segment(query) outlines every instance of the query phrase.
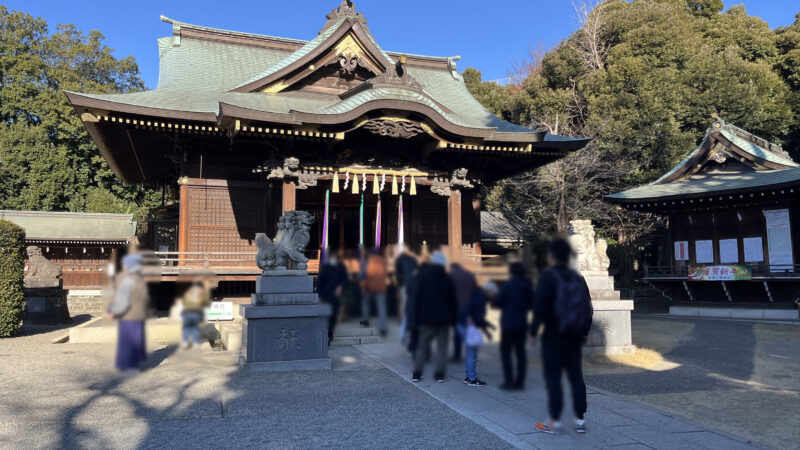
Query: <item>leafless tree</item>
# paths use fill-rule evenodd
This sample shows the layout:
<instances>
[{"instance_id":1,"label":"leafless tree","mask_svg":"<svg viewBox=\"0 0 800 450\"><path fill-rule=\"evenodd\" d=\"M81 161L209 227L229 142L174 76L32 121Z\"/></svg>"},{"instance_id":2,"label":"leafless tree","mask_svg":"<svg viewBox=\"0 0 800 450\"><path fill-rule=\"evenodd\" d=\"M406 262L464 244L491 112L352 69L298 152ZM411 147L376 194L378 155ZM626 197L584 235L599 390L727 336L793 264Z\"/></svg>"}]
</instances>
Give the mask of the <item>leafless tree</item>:
<instances>
[{"instance_id":1,"label":"leafless tree","mask_svg":"<svg viewBox=\"0 0 800 450\"><path fill-rule=\"evenodd\" d=\"M580 28L570 42L571 48L582 57L587 67L591 70L598 70L604 68L606 56L609 50L609 46L604 38L607 27L607 23L604 11L606 3L600 0L579 0L572 3Z\"/></svg>"},{"instance_id":2,"label":"leafless tree","mask_svg":"<svg viewBox=\"0 0 800 450\"><path fill-rule=\"evenodd\" d=\"M542 69L542 60L549 49L541 42L534 43L529 43L526 57L522 59L511 59L511 68L508 73L509 83L516 86L521 86L526 79L533 75L539 74Z\"/></svg>"}]
</instances>

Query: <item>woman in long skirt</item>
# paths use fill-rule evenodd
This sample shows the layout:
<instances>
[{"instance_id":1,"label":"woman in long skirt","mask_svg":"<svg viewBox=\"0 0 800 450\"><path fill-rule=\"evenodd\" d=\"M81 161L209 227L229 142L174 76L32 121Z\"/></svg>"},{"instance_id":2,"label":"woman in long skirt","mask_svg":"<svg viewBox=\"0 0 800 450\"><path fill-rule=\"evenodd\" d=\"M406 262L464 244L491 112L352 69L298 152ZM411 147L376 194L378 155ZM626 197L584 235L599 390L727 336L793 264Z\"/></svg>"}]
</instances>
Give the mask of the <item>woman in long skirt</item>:
<instances>
[{"instance_id":1,"label":"woman in long skirt","mask_svg":"<svg viewBox=\"0 0 800 450\"><path fill-rule=\"evenodd\" d=\"M147 286L142 277L141 254L129 254L122 259L123 271L112 302L108 311L108 319L119 319L116 367L122 371L130 371L140 369L144 363L146 358L144 324L148 302Z\"/></svg>"}]
</instances>

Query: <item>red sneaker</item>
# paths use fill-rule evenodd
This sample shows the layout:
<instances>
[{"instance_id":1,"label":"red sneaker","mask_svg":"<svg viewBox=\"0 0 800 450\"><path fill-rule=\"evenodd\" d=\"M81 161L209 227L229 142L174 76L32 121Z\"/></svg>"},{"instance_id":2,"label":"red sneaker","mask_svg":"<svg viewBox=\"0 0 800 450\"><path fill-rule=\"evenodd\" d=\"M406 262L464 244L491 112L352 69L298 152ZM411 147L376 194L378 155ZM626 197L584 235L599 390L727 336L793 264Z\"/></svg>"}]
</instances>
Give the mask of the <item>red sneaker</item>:
<instances>
[{"instance_id":1,"label":"red sneaker","mask_svg":"<svg viewBox=\"0 0 800 450\"><path fill-rule=\"evenodd\" d=\"M551 423L537 422L535 425L535 430L544 433L548 434L555 435L559 434L560 428L558 423L553 424Z\"/></svg>"}]
</instances>

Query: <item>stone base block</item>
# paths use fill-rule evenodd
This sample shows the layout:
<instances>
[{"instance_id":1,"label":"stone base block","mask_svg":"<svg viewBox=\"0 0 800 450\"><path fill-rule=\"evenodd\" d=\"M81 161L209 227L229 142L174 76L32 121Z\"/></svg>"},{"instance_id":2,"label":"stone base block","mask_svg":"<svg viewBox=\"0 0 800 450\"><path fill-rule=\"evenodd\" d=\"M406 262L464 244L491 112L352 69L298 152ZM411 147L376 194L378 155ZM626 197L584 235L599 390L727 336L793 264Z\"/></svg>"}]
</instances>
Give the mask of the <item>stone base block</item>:
<instances>
[{"instance_id":1,"label":"stone base block","mask_svg":"<svg viewBox=\"0 0 800 450\"><path fill-rule=\"evenodd\" d=\"M247 363L243 357L240 360L240 365L244 370L252 372L263 371L306 371L327 370L331 370L331 359L327 358L308 360L280 361L263 362Z\"/></svg>"},{"instance_id":2,"label":"stone base block","mask_svg":"<svg viewBox=\"0 0 800 450\"><path fill-rule=\"evenodd\" d=\"M67 304L67 298L66 291L59 287L33 287L24 289L24 295L26 304L25 309L24 322L28 323L49 324L65 324L71 322L70 316Z\"/></svg>"},{"instance_id":3,"label":"stone base block","mask_svg":"<svg viewBox=\"0 0 800 450\"><path fill-rule=\"evenodd\" d=\"M330 305L324 304L275 306L264 306L242 305L242 354L241 365L247 370L310 370L329 369L327 320L331 312Z\"/></svg>"},{"instance_id":4,"label":"stone base block","mask_svg":"<svg viewBox=\"0 0 800 450\"><path fill-rule=\"evenodd\" d=\"M318 303L318 295L314 293L283 293L281 294L251 294L251 301L252 305L289 305L314 304Z\"/></svg>"},{"instance_id":5,"label":"stone base block","mask_svg":"<svg viewBox=\"0 0 800 450\"><path fill-rule=\"evenodd\" d=\"M631 325L631 312L633 308L633 300L612 300L610 301L592 301L594 312L592 329L589 336L589 341L586 347L585 351L589 353L612 354L623 354L632 352L635 348L632 344Z\"/></svg>"},{"instance_id":6,"label":"stone base block","mask_svg":"<svg viewBox=\"0 0 800 450\"><path fill-rule=\"evenodd\" d=\"M275 294L298 293L313 293L313 278L304 272L304 275L279 275L261 276L256 281L256 294Z\"/></svg>"},{"instance_id":7,"label":"stone base block","mask_svg":"<svg viewBox=\"0 0 800 450\"><path fill-rule=\"evenodd\" d=\"M669 315L697 317L720 318L726 318L762 320L800 321L800 312L796 309L747 308L728 307L724 306L718 307L708 306L710 307L683 305L670 306Z\"/></svg>"},{"instance_id":8,"label":"stone base block","mask_svg":"<svg viewBox=\"0 0 800 450\"><path fill-rule=\"evenodd\" d=\"M594 274L591 272L583 272L582 274L591 292L598 291L614 291L614 278L606 273L604 272L601 274Z\"/></svg>"}]
</instances>

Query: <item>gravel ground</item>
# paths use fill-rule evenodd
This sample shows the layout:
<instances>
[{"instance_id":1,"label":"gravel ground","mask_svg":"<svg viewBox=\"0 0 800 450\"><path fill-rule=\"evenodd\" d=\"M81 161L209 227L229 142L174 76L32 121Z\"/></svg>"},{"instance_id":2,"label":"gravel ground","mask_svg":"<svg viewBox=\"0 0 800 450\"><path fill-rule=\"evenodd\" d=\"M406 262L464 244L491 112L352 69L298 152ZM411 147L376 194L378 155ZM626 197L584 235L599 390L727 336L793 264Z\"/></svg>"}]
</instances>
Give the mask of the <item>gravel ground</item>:
<instances>
[{"instance_id":1,"label":"gravel ground","mask_svg":"<svg viewBox=\"0 0 800 450\"><path fill-rule=\"evenodd\" d=\"M27 328L24 336L0 341L0 448L181 448L185 447L214 448L509 448L502 440L349 347L334 349L334 371L248 374L238 371L230 355L223 352L181 352L169 347L154 348L149 370L132 378L121 377L111 369L112 349L96 344L49 344L59 333L51 328Z\"/></svg>"},{"instance_id":2,"label":"gravel ground","mask_svg":"<svg viewBox=\"0 0 800 450\"><path fill-rule=\"evenodd\" d=\"M800 448L800 419L797 414L800 406L800 326L746 321L680 318L651 315L635 315L633 319L633 340L638 347L655 350L663 355L664 362L645 369L616 364L586 364L587 383L716 428L778 448Z\"/></svg>"}]
</instances>

